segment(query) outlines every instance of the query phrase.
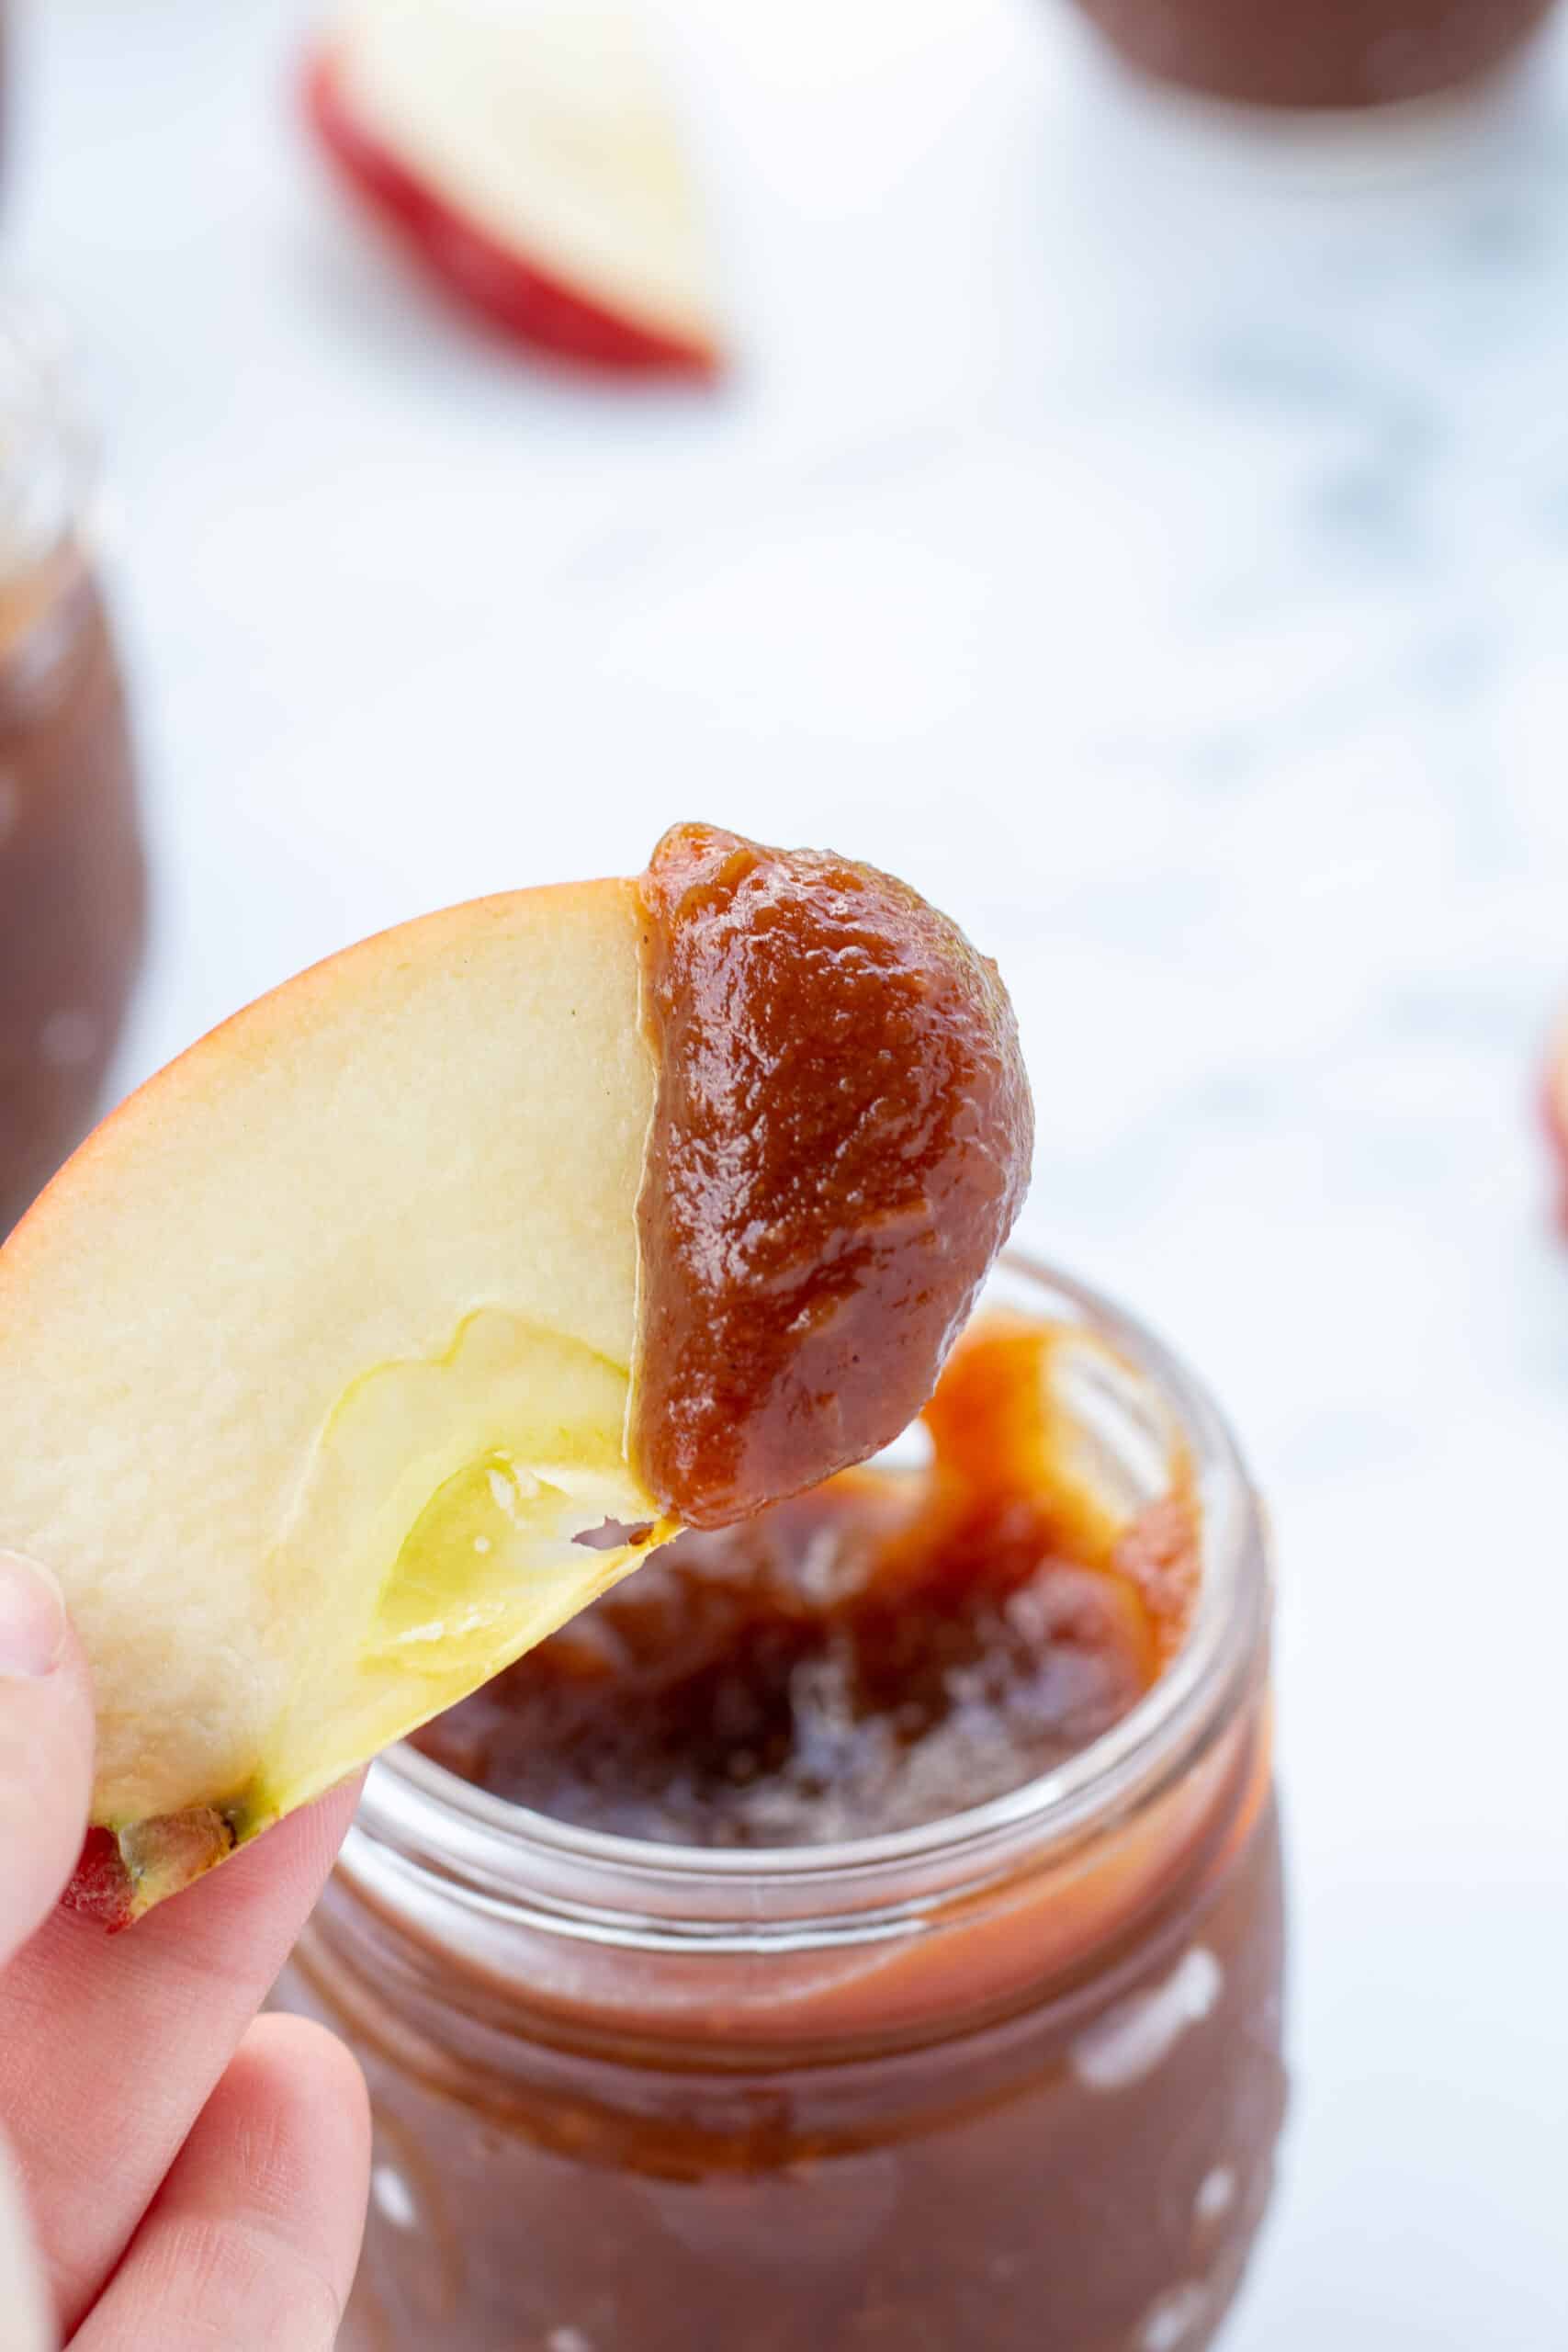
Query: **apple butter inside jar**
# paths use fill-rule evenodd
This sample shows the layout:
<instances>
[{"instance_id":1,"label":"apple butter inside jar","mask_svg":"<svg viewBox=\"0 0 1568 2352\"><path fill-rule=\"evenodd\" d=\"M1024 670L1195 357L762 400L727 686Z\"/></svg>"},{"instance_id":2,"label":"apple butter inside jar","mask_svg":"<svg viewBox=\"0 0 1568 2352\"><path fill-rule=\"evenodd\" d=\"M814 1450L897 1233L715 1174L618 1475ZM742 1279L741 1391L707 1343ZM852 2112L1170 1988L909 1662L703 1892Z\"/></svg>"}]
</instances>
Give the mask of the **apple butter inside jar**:
<instances>
[{"instance_id":1,"label":"apple butter inside jar","mask_svg":"<svg viewBox=\"0 0 1568 2352\"><path fill-rule=\"evenodd\" d=\"M987 1801L1066 1761L1131 1711L1178 1642L1196 1583L1193 1505L1177 1491L1122 1527L1055 1456L1049 1357L1064 1335L1016 1316L977 1318L958 1347L926 1417L936 1448L925 1472L861 1468L728 1529L684 1534L556 1635L414 1737L424 1753L489 1792L589 1830L712 1848L824 1844L910 1828Z\"/></svg>"},{"instance_id":2,"label":"apple butter inside jar","mask_svg":"<svg viewBox=\"0 0 1568 2352\"><path fill-rule=\"evenodd\" d=\"M84 529L86 454L39 333L24 320L0 315L0 1238L91 1126L142 951L145 908L144 874L137 824L132 747L118 661Z\"/></svg>"},{"instance_id":3,"label":"apple butter inside jar","mask_svg":"<svg viewBox=\"0 0 1568 2352\"><path fill-rule=\"evenodd\" d=\"M1252 1490L1208 1400L1133 1324L1088 1293L1011 1264L996 1276L911 1445L732 1528L682 1536L570 1626L375 1767L359 1819L279 1996L336 2026L367 2066L378 2135L369 2236L344 2343L363 2352L449 2344L470 2352L1200 2352L1232 2301L1268 2199L1280 2113L1281 1901L1267 1735L1268 1568Z\"/></svg>"}]
</instances>

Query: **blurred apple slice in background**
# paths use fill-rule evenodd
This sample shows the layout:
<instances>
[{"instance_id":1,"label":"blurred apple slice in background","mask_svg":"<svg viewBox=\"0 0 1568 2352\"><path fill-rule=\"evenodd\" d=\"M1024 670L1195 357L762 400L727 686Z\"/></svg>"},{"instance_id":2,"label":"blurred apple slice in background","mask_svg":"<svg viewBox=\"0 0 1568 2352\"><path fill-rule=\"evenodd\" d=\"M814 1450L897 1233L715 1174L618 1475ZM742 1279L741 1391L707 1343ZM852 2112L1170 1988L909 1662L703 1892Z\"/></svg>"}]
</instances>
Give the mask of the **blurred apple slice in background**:
<instances>
[{"instance_id":1,"label":"blurred apple slice in background","mask_svg":"<svg viewBox=\"0 0 1568 2352\"><path fill-rule=\"evenodd\" d=\"M305 82L308 116L340 175L431 280L473 312L534 349L609 370L713 375L721 355L700 213L675 124L632 19L606 0L356 0L312 52Z\"/></svg>"},{"instance_id":2,"label":"blurred apple slice in background","mask_svg":"<svg viewBox=\"0 0 1568 2352\"><path fill-rule=\"evenodd\" d=\"M1568 1018L1560 1023L1551 1041L1542 1085L1541 1101L1548 1135L1556 1155L1558 1182L1558 1215L1564 1232L1568 1234Z\"/></svg>"}]
</instances>

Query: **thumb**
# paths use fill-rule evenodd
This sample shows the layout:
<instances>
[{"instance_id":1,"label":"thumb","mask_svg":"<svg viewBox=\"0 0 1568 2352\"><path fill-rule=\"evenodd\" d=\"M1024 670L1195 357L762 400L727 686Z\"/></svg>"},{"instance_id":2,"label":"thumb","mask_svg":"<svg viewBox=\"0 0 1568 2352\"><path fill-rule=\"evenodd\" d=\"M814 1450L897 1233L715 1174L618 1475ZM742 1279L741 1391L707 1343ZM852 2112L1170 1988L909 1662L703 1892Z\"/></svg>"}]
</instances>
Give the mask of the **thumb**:
<instances>
[{"instance_id":1,"label":"thumb","mask_svg":"<svg viewBox=\"0 0 1568 2352\"><path fill-rule=\"evenodd\" d=\"M0 2139L0 2352L52 2352L59 2342L44 2277L26 2216L26 2206L17 2168L4 2141Z\"/></svg>"},{"instance_id":2,"label":"thumb","mask_svg":"<svg viewBox=\"0 0 1568 2352\"><path fill-rule=\"evenodd\" d=\"M46 1568L17 1553L0 1549L0 1967L7 1963L57 1901L80 1853L88 1810L92 1775L93 1709L86 1668L69 1623L59 1585Z\"/></svg>"}]
</instances>

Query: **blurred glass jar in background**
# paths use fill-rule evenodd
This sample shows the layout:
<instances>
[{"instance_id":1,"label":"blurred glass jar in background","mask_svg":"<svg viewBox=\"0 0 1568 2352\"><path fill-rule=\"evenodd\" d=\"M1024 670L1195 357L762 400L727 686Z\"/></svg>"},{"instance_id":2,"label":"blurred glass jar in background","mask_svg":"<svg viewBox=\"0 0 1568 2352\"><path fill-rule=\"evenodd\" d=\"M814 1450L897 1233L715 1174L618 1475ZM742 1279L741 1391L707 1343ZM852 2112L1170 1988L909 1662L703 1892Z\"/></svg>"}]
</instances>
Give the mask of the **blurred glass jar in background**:
<instances>
[{"instance_id":1,"label":"blurred glass jar in background","mask_svg":"<svg viewBox=\"0 0 1568 2352\"><path fill-rule=\"evenodd\" d=\"M1548 17L1555 0L1078 0L1078 4L1120 56L1144 74L1211 96L1243 104L1299 108L1361 107L1429 97L1481 79L1502 66Z\"/></svg>"},{"instance_id":2,"label":"blurred glass jar in background","mask_svg":"<svg viewBox=\"0 0 1568 2352\"><path fill-rule=\"evenodd\" d=\"M85 510L93 478L92 452L47 332L25 305L0 299L0 1237L5 1234L91 1125L143 948L146 882L137 824L133 751L118 661L88 540Z\"/></svg>"},{"instance_id":3,"label":"blurred glass jar in background","mask_svg":"<svg viewBox=\"0 0 1568 2352\"><path fill-rule=\"evenodd\" d=\"M990 1300L1072 1332L1078 1376L1055 1393L1105 1498L1134 1517L1166 1497L1173 1461L1190 1464L1203 1511L1201 1600L1184 1647L1134 1712L1059 1769L976 1809L896 1834L762 1851L672 1847L582 1829L504 1804L405 1747L375 1765L355 1831L279 1988L282 2003L325 2018L356 2048L373 2089L377 2143L369 2229L343 2352L685 2352L717 2346L796 2352L1201 2352L1234 2297L1268 2200L1284 2098L1280 2036L1283 1919L1269 1758L1268 1566L1257 1503L1227 1433L1203 1395L1151 1338L1095 1295L1016 1262L993 1283Z\"/></svg>"}]
</instances>

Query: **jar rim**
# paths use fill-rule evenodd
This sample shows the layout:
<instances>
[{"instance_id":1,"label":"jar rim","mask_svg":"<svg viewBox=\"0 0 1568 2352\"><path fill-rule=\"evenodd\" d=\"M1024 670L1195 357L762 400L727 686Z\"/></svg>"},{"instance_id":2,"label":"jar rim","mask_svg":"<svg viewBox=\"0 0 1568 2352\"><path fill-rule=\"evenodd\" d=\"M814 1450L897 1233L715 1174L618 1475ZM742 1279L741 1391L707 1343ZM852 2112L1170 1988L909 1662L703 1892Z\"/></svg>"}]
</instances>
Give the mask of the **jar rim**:
<instances>
[{"instance_id":1,"label":"jar rim","mask_svg":"<svg viewBox=\"0 0 1568 2352\"><path fill-rule=\"evenodd\" d=\"M715 1849L638 1839L559 1822L484 1792L404 1744L374 1763L343 1860L349 1876L375 1875L378 1853L401 1876L424 1871L478 1906L545 1919L558 1929L610 1941L738 1939L744 1947L837 1926L839 1937L891 1933L934 1895L1058 1857L1178 1781L1223 1731L1254 1682L1271 1609L1268 1550L1260 1506L1235 1440L1207 1389L1154 1332L1102 1294L1021 1249L1007 1251L999 1264L1003 1277L1055 1302L1148 1385L1170 1415L1190 1460L1200 1501L1201 1577L1195 1618L1178 1654L1129 1713L1063 1764L978 1805L911 1827L823 1845Z\"/></svg>"}]
</instances>

